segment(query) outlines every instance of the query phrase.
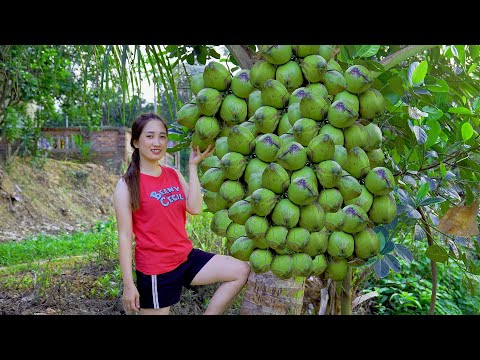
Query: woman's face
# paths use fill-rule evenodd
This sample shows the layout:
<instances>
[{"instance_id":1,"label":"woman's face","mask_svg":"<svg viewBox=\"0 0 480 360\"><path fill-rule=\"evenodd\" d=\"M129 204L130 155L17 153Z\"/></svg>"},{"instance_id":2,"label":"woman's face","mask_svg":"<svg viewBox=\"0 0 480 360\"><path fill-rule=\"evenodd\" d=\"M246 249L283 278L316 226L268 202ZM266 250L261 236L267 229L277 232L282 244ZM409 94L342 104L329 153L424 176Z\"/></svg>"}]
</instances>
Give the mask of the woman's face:
<instances>
[{"instance_id":1,"label":"woman's face","mask_svg":"<svg viewBox=\"0 0 480 360\"><path fill-rule=\"evenodd\" d=\"M167 148L167 134L165 126L162 121L155 119L151 119L145 126L138 140L134 141L134 146L139 149L140 157L144 160L150 162L157 162L165 155Z\"/></svg>"}]
</instances>

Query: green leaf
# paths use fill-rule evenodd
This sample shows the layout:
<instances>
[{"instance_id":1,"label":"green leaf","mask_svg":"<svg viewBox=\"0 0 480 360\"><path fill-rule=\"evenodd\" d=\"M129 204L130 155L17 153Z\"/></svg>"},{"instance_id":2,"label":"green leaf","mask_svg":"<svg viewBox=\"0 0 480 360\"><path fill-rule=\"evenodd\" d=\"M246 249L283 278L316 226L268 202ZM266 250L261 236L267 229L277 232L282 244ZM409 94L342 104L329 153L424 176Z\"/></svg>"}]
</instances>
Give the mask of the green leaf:
<instances>
[{"instance_id":1,"label":"green leaf","mask_svg":"<svg viewBox=\"0 0 480 360\"><path fill-rule=\"evenodd\" d=\"M427 140L425 143L426 148L429 148L435 144L441 132L441 127L439 123L435 120L427 120L427 125L429 128L426 132L428 136Z\"/></svg>"},{"instance_id":2,"label":"green leaf","mask_svg":"<svg viewBox=\"0 0 480 360\"><path fill-rule=\"evenodd\" d=\"M380 47L379 45L363 45L355 49L356 51L353 55L354 59L356 57L370 57L374 55L379 51Z\"/></svg>"},{"instance_id":3,"label":"green leaf","mask_svg":"<svg viewBox=\"0 0 480 360\"><path fill-rule=\"evenodd\" d=\"M446 171L447 172L446 168L443 162L440 162L440 166L439 166L441 174L441 176L443 179L446 175Z\"/></svg>"},{"instance_id":4,"label":"green leaf","mask_svg":"<svg viewBox=\"0 0 480 360\"><path fill-rule=\"evenodd\" d=\"M426 236L426 233L424 229L421 225L416 224L414 228L414 232L415 240L419 241L423 240Z\"/></svg>"},{"instance_id":5,"label":"green leaf","mask_svg":"<svg viewBox=\"0 0 480 360\"><path fill-rule=\"evenodd\" d=\"M428 62L424 59L416 68L413 72L412 75L411 79L411 83L413 86L422 84L424 81L424 79L428 69Z\"/></svg>"},{"instance_id":6,"label":"green leaf","mask_svg":"<svg viewBox=\"0 0 480 360\"><path fill-rule=\"evenodd\" d=\"M423 199L428 193L430 189L429 183L427 182L425 182L425 183L421 185L417 193L417 200L419 201Z\"/></svg>"},{"instance_id":7,"label":"green leaf","mask_svg":"<svg viewBox=\"0 0 480 360\"><path fill-rule=\"evenodd\" d=\"M375 72L383 73L385 70L384 66L379 62L374 60L365 60L365 66L366 66L368 70Z\"/></svg>"},{"instance_id":8,"label":"green leaf","mask_svg":"<svg viewBox=\"0 0 480 360\"><path fill-rule=\"evenodd\" d=\"M445 199L441 197L430 197L423 199L419 204L420 206L424 206L431 205L436 203L440 203L445 201Z\"/></svg>"},{"instance_id":9,"label":"green leaf","mask_svg":"<svg viewBox=\"0 0 480 360\"><path fill-rule=\"evenodd\" d=\"M432 92L449 92L449 86L447 82L445 80L441 79L435 78L436 82L433 84L426 85L426 88Z\"/></svg>"},{"instance_id":10,"label":"green leaf","mask_svg":"<svg viewBox=\"0 0 480 360\"><path fill-rule=\"evenodd\" d=\"M404 93L403 81L400 77L396 76L391 78L388 81L388 85L390 89L398 95L403 97Z\"/></svg>"},{"instance_id":11,"label":"green leaf","mask_svg":"<svg viewBox=\"0 0 480 360\"><path fill-rule=\"evenodd\" d=\"M445 249L437 245L433 245L429 247L428 247L425 254L427 257L433 261L438 262L445 263L448 259L448 254Z\"/></svg>"},{"instance_id":12,"label":"green leaf","mask_svg":"<svg viewBox=\"0 0 480 360\"><path fill-rule=\"evenodd\" d=\"M373 266L375 272L379 278L382 278L387 276L390 270L390 268L383 258L378 260L373 264Z\"/></svg>"},{"instance_id":13,"label":"green leaf","mask_svg":"<svg viewBox=\"0 0 480 360\"><path fill-rule=\"evenodd\" d=\"M467 74L471 74L476 69L478 65L477 63L473 63L469 68L467 72Z\"/></svg>"},{"instance_id":14,"label":"green leaf","mask_svg":"<svg viewBox=\"0 0 480 360\"><path fill-rule=\"evenodd\" d=\"M461 129L462 137L464 141L466 141L471 138L474 132L474 130L470 123L466 122L462 125Z\"/></svg>"},{"instance_id":15,"label":"green leaf","mask_svg":"<svg viewBox=\"0 0 480 360\"><path fill-rule=\"evenodd\" d=\"M380 253L382 254L386 254L389 253L395 249L395 245L392 241L388 240L387 242L386 240L385 246L382 248Z\"/></svg>"},{"instance_id":16,"label":"green leaf","mask_svg":"<svg viewBox=\"0 0 480 360\"><path fill-rule=\"evenodd\" d=\"M400 264L397 258L396 259L393 255L387 254L386 254L384 258L384 259L387 264L393 271L397 273L400 272L401 268Z\"/></svg>"},{"instance_id":17,"label":"green leaf","mask_svg":"<svg viewBox=\"0 0 480 360\"><path fill-rule=\"evenodd\" d=\"M449 108L448 112L451 113L466 115L473 115L471 111L471 110L468 109L464 107L454 107L456 108L450 107L452 108Z\"/></svg>"},{"instance_id":18,"label":"green leaf","mask_svg":"<svg viewBox=\"0 0 480 360\"><path fill-rule=\"evenodd\" d=\"M413 260L413 255L410 250L409 248L404 245L400 244L395 244L395 253L401 258L402 258L409 263Z\"/></svg>"}]
</instances>

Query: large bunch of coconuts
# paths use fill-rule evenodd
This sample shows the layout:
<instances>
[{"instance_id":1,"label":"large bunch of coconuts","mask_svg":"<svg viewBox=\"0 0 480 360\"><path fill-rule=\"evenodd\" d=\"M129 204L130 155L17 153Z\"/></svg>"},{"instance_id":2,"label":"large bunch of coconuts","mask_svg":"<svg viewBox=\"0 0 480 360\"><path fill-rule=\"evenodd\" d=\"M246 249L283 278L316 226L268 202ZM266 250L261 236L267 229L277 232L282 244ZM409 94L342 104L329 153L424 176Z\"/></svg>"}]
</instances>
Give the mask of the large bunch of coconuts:
<instances>
[{"instance_id":1,"label":"large bunch of coconuts","mask_svg":"<svg viewBox=\"0 0 480 360\"><path fill-rule=\"evenodd\" d=\"M214 213L210 230L227 239L228 252L236 258L249 262L254 273L270 271L281 279L299 276L323 276L337 282L344 279L350 262L366 261L380 252L380 240L373 228L377 225L390 223L396 215L396 203L392 193L395 178L385 164L381 128L375 123L385 111L385 102L381 93L372 87L373 77L369 70L360 64L343 69L334 59L335 45L258 45L258 54L262 57L249 69L238 70L234 75L220 62L210 61L203 72L192 76L190 83L194 98L177 112L177 122L188 128L193 144L203 150L210 144L215 145L215 153L200 164L200 179L207 208Z\"/></svg>"}]
</instances>

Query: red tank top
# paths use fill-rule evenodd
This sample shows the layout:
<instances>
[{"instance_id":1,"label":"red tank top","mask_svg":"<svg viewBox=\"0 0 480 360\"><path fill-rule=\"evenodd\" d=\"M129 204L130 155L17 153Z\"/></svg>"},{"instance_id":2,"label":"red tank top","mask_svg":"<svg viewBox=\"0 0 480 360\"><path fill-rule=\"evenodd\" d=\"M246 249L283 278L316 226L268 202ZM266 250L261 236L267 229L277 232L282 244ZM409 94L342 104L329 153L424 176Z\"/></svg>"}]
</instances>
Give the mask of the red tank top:
<instances>
[{"instance_id":1,"label":"red tank top","mask_svg":"<svg viewBox=\"0 0 480 360\"><path fill-rule=\"evenodd\" d=\"M140 173L140 208L132 214L133 230L135 237L135 263L136 269L145 274L150 275L165 273L175 268L186 260L189 253L192 249L193 245L186 232L186 197L179 179L178 175L173 168L162 166L162 174L158 177L152 176Z\"/></svg>"}]
</instances>

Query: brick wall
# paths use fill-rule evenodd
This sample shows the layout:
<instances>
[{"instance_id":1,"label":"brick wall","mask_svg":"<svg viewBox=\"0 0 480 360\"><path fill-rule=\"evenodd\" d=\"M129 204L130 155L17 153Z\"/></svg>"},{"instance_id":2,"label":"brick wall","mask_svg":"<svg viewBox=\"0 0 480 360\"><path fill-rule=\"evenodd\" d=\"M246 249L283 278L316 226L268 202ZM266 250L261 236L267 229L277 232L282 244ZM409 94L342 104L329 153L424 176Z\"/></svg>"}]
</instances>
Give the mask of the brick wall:
<instances>
[{"instance_id":1,"label":"brick wall","mask_svg":"<svg viewBox=\"0 0 480 360\"><path fill-rule=\"evenodd\" d=\"M72 127L66 128L42 128L42 136L47 139L50 146L50 153L49 157L62 160L82 160L82 155L74 140L75 134L82 135L83 141L91 143L89 152L90 156L88 162L96 163L105 167L118 174L122 174L130 161L133 150L130 145L131 133L130 129L125 127L106 127L101 130L92 132L89 134L80 128ZM179 161L181 155L177 152L175 155L169 154L161 160L163 163L180 168ZM0 158L6 159L6 143L3 139L0 143ZM169 146L175 145L170 142Z\"/></svg>"}]
</instances>

